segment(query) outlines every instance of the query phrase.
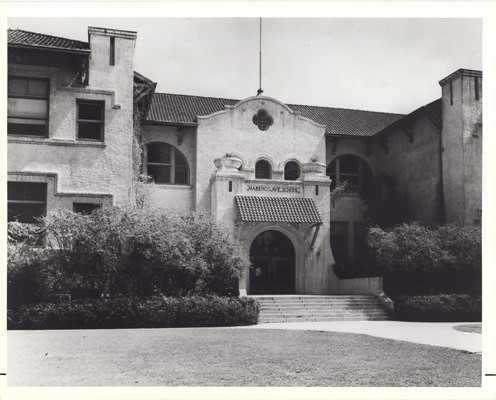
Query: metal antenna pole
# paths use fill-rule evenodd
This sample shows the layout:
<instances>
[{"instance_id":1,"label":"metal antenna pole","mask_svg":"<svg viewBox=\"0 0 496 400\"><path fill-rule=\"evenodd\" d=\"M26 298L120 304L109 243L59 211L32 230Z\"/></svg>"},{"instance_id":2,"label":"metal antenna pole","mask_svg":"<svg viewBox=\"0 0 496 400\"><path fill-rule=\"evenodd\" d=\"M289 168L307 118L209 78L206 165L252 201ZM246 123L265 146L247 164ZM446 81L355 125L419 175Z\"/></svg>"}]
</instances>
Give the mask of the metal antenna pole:
<instances>
[{"instance_id":1,"label":"metal antenna pole","mask_svg":"<svg viewBox=\"0 0 496 400\"><path fill-rule=\"evenodd\" d=\"M257 96L263 93L262 87L261 82L262 84L262 19L260 16L259 25L259 88L257 91Z\"/></svg>"}]
</instances>

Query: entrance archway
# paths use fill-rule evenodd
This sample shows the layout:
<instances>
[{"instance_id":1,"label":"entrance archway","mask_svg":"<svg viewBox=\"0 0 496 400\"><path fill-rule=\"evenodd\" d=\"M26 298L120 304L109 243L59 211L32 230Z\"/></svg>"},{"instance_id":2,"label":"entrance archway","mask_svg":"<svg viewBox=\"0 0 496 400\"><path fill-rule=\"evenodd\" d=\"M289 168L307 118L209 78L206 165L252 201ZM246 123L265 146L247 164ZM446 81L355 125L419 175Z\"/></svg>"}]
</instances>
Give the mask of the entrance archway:
<instances>
[{"instance_id":1,"label":"entrance archway","mask_svg":"<svg viewBox=\"0 0 496 400\"><path fill-rule=\"evenodd\" d=\"M263 231L253 241L250 248L250 258L252 265L250 272L250 294L291 294L295 293L295 249L290 239L281 232L273 230Z\"/></svg>"}]
</instances>

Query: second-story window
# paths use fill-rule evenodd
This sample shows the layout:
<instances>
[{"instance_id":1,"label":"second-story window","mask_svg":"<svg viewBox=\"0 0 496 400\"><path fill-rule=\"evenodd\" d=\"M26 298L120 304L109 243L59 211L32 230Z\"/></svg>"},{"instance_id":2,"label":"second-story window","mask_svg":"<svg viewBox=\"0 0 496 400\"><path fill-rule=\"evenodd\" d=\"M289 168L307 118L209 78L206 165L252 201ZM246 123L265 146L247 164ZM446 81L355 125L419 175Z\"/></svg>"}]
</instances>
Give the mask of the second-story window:
<instances>
[{"instance_id":1,"label":"second-story window","mask_svg":"<svg viewBox=\"0 0 496 400\"><path fill-rule=\"evenodd\" d=\"M287 180L297 180L300 176L300 167L298 163L294 161L290 161L285 164L284 173L284 179Z\"/></svg>"},{"instance_id":2,"label":"second-story window","mask_svg":"<svg viewBox=\"0 0 496 400\"><path fill-rule=\"evenodd\" d=\"M348 154L339 156L332 161L327 168L327 174L331 179L331 190L333 190L336 186L345 182L350 186L346 190L352 191L361 187L372 179L373 175L371 169L365 161L358 157L353 155Z\"/></svg>"},{"instance_id":3,"label":"second-story window","mask_svg":"<svg viewBox=\"0 0 496 400\"><path fill-rule=\"evenodd\" d=\"M101 101L77 100L77 139L79 140L104 141L104 109L105 103Z\"/></svg>"},{"instance_id":4,"label":"second-story window","mask_svg":"<svg viewBox=\"0 0 496 400\"><path fill-rule=\"evenodd\" d=\"M114 64L115 66L115 37L110 37L110 41L109 58L109 65L113 66Z\"/></svg>"},{"instance_id":5,"label":"second-story window","mask_svg":"<svg viewBox=\"0 0 496 400\"><path fill-rule=\"evenodd\" d=\"M272 169L270 163L266 160L258 160L255 166L255 178L258 179L271 179L272 177Z\"/></svg>"},{"instance_id":6,"label":"second-story window","mask_svg":"<svg viewBox=\"0 0 496 400\"><path fill-rule=\"evenodd\" d=\"M146 147L146 174L151 177L154 183L161 184L181 184L185 185L189 183L189 170L187 162L184 156L175 148L169 144L158 142L148 143Z\"/></svg>"},{"instance_id":7,"label":"second-story window","mask_svg":"<svg viewBox=\"0 0 496 400\"><path fill-rule=\"evenodd\" d=\"M48 113L49 83L48 79L17 77L9 76L8 81L8 124L7 131L8 135L25 136L44 137L48 137Z\"/></svg>"}]
</instances>

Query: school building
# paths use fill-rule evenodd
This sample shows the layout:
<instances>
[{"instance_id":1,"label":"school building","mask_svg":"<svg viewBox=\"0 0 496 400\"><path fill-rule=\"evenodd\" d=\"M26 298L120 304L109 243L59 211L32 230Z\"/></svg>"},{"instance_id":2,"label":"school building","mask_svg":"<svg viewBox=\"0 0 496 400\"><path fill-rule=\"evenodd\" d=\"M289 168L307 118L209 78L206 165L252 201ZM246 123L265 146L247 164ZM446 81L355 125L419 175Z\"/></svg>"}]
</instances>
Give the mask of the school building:
<instances>
[{"instance_id":1,"label":"school building","mask_svg":"<svg viewBox=\"0 0 496 400\"><path fill-rule=\"evenodd\" d=\"M239 282L240 292L250 294L285 293L312 294L375 293L380 287L380 279L370 278L342 281L334 274L334 264L351 265L360 257L366 223L366 205L359 192L371 186L379 187L383 197L401 194L407 199L409 218L427 225L450 223L479 224L482 211L482 71L460 69L436 82L425 82L425 86L439 84L440 98L406 115L285 103L261 94L243 99L215 98L156 92L153 80L134 71L134 52L137 32L88 27L88 43L18 29L8 30L8 220L26 222L57 208L86 211L105 203L116 205L142 205L176 211L207 210L242 243L253 264ZM409 95L399 90L398 96Z\"/></svg>"}]
</instances>

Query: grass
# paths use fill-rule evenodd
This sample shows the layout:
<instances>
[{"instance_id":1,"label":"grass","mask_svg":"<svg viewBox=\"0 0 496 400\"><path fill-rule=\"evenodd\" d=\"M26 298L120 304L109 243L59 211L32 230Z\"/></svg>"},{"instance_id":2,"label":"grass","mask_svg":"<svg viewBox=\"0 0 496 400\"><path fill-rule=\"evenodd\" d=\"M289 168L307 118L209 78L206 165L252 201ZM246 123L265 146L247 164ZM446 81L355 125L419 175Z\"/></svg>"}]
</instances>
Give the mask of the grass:
<instances>
[{"instance_id":1,"label":"grass","mask_svg":"<svg viewBox=\"0 0 496 400\"><path fill-rule=\"evenodd\" d=\"M464 332L482 334L482 324L467 324L465 325L457 325L453 327L453 329Z\"/></svg>"},{"instance_id":2,"label":"grass","mask_svg":"<svg viewBox=\"0 0 496 400\"><path fill-rule=\"evenodd\" d=\"M481 355L450 349L347 333L308 331L203 328L199 329L175 329L90 330L58 331L8 331L8 384L15 386L304 386L338 387L351 386L406 386L457 387L481 385Z\"/></svg>"}]
</instances>

